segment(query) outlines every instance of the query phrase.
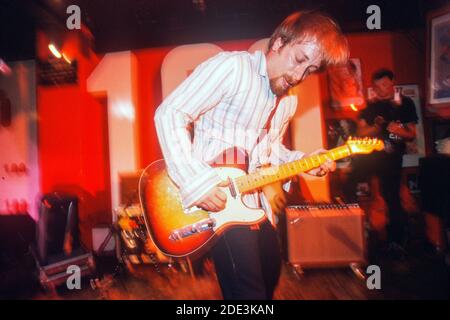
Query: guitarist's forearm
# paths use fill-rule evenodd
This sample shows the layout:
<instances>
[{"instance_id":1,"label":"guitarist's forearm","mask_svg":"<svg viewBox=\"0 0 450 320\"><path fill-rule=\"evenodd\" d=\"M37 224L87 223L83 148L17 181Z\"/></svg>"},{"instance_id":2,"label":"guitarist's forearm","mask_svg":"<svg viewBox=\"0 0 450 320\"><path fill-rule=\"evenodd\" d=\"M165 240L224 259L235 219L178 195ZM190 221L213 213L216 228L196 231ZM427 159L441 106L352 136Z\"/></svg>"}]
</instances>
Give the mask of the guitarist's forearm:
<instances>
[{"instance_id":1,"label":"guitarist's forearm","mask_svg":"<svg viewBox=\"0 0 450 320\"><path fill-rule=\"evenodd\" d=\"M405 129L402 129L396 134L406 140L412 140L416 137L415 133L414 133L410 131Z\"/></svg>"},{"instance_id":2,"label":"guitarist's forearm","mask_svg":"<svg viewBox=\"0 0 450 320\"><path fill-rule=\"evenodd\" d=\"M416 134L415 125L412 127L407 125L407 126L404 127L399 129L399 131L397 134L406 140L412 140L416 138Z\"/></svg>"},{"instance_id":3,"label":"guitarist's forearm","mask_svg":"<svg viewBox=\"0 0 450 320\"><path fill-rule=\"evenodd\" d=\"M183 123L185 115L172 109L167 105L161 105L158 109L155 115L154 121L160 145L168 170L168 174L180 189L180 193L184 206L188 207L209 191L221 181L215 170L205 162L198 159L192 155L192 143L187 128L179 127L174 124Z\"/></svg>"}]
</instances>

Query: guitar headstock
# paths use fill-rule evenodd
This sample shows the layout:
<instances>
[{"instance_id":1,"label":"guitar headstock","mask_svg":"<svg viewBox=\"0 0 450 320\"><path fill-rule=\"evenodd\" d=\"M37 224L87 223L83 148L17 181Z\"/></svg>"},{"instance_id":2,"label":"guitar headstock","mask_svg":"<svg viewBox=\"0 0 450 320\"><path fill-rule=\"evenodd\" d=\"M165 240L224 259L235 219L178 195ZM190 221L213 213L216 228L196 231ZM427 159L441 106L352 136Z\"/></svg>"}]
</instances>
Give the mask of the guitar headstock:
<instances>
[{"instance_id":1,"label":"guitar headstock","mask_svg":"<svg viewBox=\"0 0 450 320\"><path fill-rule=\"evenodd\" d=\"M355 138L349 137L349 138L346 143L346 144L349 148L350 149L352 154L368 154L374 151L380 151L384 149L384 144L382 140L375 138L367 138L369 137L361 138Z\"/></svg>"}]
</instances>

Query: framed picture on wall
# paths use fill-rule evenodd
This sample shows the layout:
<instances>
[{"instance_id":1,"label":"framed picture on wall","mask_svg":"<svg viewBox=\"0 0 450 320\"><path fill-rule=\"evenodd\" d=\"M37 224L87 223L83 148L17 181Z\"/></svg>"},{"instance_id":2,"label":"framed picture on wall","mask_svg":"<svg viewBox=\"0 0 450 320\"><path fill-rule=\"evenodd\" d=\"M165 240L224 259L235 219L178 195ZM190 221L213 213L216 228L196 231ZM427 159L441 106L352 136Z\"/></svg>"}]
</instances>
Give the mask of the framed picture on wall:
<instances>
[{"instance_id":1,"label":"framed picture on wall","mask_svg":"<svg viewBox=\"0 0 450 320\"><path fill-rule=\"evenodd\" d=\"M346 65L333 67L328 68L328 77L332 107L338 109L349 107L352 105L356 107L364 104L364 96L363 91L360 59L350 59Z\"/></svg>"},{"instance_id":2,"label":"framed picture on wall","mask_svg":"<svg viewBox=\"0 0 450 320\"><path fill-rule=\"evenodd\" d=\"M450 107L450 4L444 8L429 15L428 20L428 53L427 57L428 79L428 104L435 106L441 106Z\"/></svg>"}]
</instances>

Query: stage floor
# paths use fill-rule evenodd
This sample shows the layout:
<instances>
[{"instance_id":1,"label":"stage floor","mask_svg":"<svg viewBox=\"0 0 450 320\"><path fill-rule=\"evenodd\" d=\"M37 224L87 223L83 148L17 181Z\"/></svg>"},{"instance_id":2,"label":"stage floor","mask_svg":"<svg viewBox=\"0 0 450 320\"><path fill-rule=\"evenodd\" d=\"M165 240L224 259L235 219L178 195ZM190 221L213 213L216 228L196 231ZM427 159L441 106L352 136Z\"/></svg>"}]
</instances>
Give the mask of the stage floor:
<instances>
[{"instance_id":1,"label":"stage floor","mask_svg":"<svg viewBox=\"0 0 450 320\"><path fill-rule=\"evenodd\" d=\"M336 269L305 269L303 274L298 275L288 263L284 262L280 279L274 298L278 300L354 300L429 299L449 299L450 252L447 248L447 254L439 253L428 243L424 229L425 224L421 215L410 216L408 241L406 246L407 254L403 259L394 258L385 251L386 246L377 230L368 230L368 239L369 264L379 265L381 273L381 289L368 290L365 280L357 277L349 267ZM32 257L26 255L27 259L14 262L7 270L0 265L0 290L0 299L70 300L83 299L93 300L106 299L133 299L168 300L221 299L221 292L215 275L213 263L208 258L193 263L194 272L190 272L187 265L176 263L171 267L160 262L157 269L154 264L136 265L132 268L127 268L112 257L96 258L97 267L95 276L83 278L81 289L70 290L61 287L54 293L47 292L40 288ZM90 279L97 279L104 289L91 288Z\"/></svg>"},{"instance_id":2,"label":"stage floor","mask_svg":"<svg viewBox=\"0 0 450 320\"><path fill-rule=\"evenodd\" d=\"M381 267L381 290L368 290L366 281L357 277L350 268L328 269L306 269L302 275L295 274L290 264L284 263L279 285L275 293L275 300L364 300L419 299L449 299L449 270L444 261L444 256L436 255L433 251L423 248L401 261L393 260L381 252L371 258ZM88 281L83 281L81 290L75 290L59 289L56 294L46 293L39 291L31 299L86 299L90 300L105 299L131 299L160 300L221 299L221 292L214 274L213 265L206 259L194 276L185 268L179 266L169 267L165 264L161 264L159 272L153 264L135 266L133 271L123 269L122 273L113 276L110 272L99 278L104 286L104 290L92 289Z\"/></svg>"}]
</instances>

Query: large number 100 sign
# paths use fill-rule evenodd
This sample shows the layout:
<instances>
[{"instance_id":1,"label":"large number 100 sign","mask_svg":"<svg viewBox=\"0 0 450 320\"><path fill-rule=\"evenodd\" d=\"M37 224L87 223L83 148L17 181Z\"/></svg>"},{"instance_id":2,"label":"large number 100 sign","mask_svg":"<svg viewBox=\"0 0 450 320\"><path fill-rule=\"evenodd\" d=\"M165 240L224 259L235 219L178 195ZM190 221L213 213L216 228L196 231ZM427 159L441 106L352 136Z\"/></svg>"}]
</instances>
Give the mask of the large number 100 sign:
<instances>
[{"instance_id":1,"label":"large number 100 sign","mask_svg":"<svg viewBox=\"0 0 450 320\"><path fill-rule=\"evenodd\" d=\"M137 157L138 153L136 139L136 115L134 91L134 79L133 68L136 64L134 54L130 51L106 54L87 80L88 91L92 93L106 91L108 104L109 151L110 167L112 208L117 208L119 204L119 173L137 170ZM167 54L161 66L161 73L163 97L167 96L176 86L182 82L197 65L223 50L219 46L212 44L195 44L176 47ZM250 52L263 49L267 43L268 39L264 39L254 43L249 49ZM152 125L151 118L148 125Z\"/></svg>"}]
</instances>

